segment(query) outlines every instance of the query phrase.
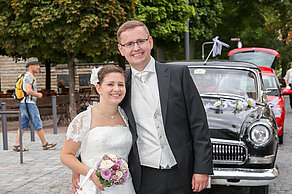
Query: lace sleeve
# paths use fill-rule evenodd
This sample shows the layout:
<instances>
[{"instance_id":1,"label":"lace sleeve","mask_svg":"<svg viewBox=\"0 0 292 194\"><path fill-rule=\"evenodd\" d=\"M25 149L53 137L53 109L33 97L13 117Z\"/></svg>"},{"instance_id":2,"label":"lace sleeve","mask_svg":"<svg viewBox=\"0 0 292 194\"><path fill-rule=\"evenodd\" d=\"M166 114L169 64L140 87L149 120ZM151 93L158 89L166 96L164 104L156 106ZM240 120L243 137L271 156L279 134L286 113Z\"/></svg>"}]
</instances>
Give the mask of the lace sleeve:
<instances>
[{"instance_id":1,"label":"lace sleeve","mask_svg":"<svg viewBox=\"0 0 292 194\"><path fill-rule=\"evenodd\" d=\"M76 142L82 142L83 139L85 135L90 129L90 109L87 110L77 115L72 121L69 125L67 129L67 133L66 136L67 140L71 139Z\"/></svg>"},{"instance_id":2,"label":"lace sleeve","mask_svg":"<svg viewBox=\"0 0 292 194\"><path fill-rule=\"evenodd\" d=\"M128 127L129 127L128 120L128 118L126 114L123 109L119 106L118 109L122 117L122 118L127 126Z\"/></svg>"}]
</instances>

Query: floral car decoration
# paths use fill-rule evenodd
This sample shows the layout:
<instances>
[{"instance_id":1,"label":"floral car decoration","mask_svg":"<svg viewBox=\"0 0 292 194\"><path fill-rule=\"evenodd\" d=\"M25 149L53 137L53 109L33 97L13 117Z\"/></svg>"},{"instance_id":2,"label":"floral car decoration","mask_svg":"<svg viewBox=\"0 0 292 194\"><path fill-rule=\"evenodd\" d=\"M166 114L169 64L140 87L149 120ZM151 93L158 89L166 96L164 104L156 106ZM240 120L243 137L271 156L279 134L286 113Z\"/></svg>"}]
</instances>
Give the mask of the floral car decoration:
<instances>
[{"instance_id":1,"label":"floral car decoration","mask_svg":"<svg viewBox=\"0 0 292 194\"><path fill-rule=\"evenodd\" d=\"M237 100L234 102L233 102L229 100L223 100L221 99L215 102L214 104L208 103L207 104L203 103L206 111L210 110L214 110L218 113L223 113L223 110L228 109L226 108L231 107L231 109L234 109L233 113L235 114L245 109L250 108L255 106L255 102L254 100L250 98L246 98L246 99Z\"/></svg>"}]
</instances>

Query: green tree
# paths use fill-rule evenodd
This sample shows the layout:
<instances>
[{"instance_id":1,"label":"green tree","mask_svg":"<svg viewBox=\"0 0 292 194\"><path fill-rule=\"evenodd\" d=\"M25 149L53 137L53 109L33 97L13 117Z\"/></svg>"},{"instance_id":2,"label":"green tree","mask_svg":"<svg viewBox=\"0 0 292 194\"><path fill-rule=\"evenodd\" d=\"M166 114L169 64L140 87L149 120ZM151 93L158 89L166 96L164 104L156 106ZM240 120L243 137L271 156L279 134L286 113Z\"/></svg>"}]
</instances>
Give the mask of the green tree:
<instances>
[{"instance_id":1,"label":"green tree","mask_svg":"<svg viewBox=\"0 0 292 194\"><path fill-rule=\"evenodd\" d=\"M195 8L196 15L191 17L190 20L190 41L191 39L190 47L194 47L193 53L190 53L190 55L193 55L193 58L201 58L201 47L202 43L206 42L207 41L212 41L210 40L218 34L214 34L214 30L216 29L217 25L221 23L221 18L219 17L221 13L223 10L223 5L221 1L222 0L208 0L202 1L194 0L190 0L190 4L194 6ZM199 50L200 52L196 52L196 50Z\"/></svg>"},{"instance_id":2,"label":"green tree","mask_svg":"<svg viewBox=\"0 0 292 194\"><path fill-rule=\"evenodd\" d=\"M277 45L277 49L280 54L280 63L282 70L282 77L284 77L286 73L287 69L290 66L288 62L292 62L292 3L291 1L287 1L275 0L277 1L273 1L274 5L273 7L269 7L265 13L264 15L265 19L265 29L268 33L272 33L276 35L278 37L272 44Z\"/></svg>"},{"instance_id":3,"label":"green tree","mask_svg":"<svg viewBox=\"0 0 292 194\"><path fill-rule=\"evenodd\" d=\"M155 40L155 48L158 60L175 60L184 58L184 49L183 44L184 36L184 32L187 31L186 20L190 20L190 27L189 29L191 41L191 45L199 39L212 37L212 31L220 20L218 17L222 10L222 5L221 0L207 0L203 1L193 0L189 0L189 5L188 7L185 0L173 0L169 1L161 0L140 0L137 5L136 13L137 17L142 19L148 27L151 35Z\"/></svg>"},{"instance_id":4,"label":"green tree","mask_svg":"<svg viewBox=\"0 0 292 194\"><path fill-rule=\"evenodd\" d=\"M49 60L53 62L58 62L63 59L67 62L69 69L69 98L70 104L69 112L72 119L76 114L76 105L74 96L75 90L75 61L78 54L92 57L106 54L117 54L115 33L118 27L129 18L133 16L135 7L135 1L131 0L126 0L121 2L116 0L99 1L95 0L9 0L11 1L2 0L0 3L0 40L6 53L11 56L20 57L28 57L35 56L41 59Z\"/></svg>"},{"instance_id":5,"label":"green tree","mask_svg":"<svg viewBox=\"0 0 292 194\"><path fill-rule=\"evenodd\" d=\"M157 57L159 59L165 59L165 55L164 51L167 47L175 42L181 42L183 34L187 29L186 24L186 20L190 18L193 15L195 15L194 6L187 6L185 0L172 0L168 1L162 0L141 0L137 3L136 14L136 18L141 19L146 25L149 29L151 36L156 40L154 41Z\"/></svg>"},{"instance_id":6,"label":"green tree","mask_svg":"<svg viewBox=\"0 0 292 194\"><path fill-rule=\"evenodd\" d=\"M240 38L243 44L243 47L263 47L277 50L280 54L280 60L276 67L285 69L289 60L291 61L292 54L291 49L291 40L289 43L288 36L289 32L291 32L291 1L286 1L278 0L274 1L270 0L249 0L245 1L229 0L222 0L224 9L220 17L221 17L222 23L218 25L217 29L215 31L221 38L224 41L230 44L232 49L237 46L235 43L229 42L230 38L235 37ZM227 50L222 50L224 51L221 57L227 57Z\"/></svg>"}]
</instances>

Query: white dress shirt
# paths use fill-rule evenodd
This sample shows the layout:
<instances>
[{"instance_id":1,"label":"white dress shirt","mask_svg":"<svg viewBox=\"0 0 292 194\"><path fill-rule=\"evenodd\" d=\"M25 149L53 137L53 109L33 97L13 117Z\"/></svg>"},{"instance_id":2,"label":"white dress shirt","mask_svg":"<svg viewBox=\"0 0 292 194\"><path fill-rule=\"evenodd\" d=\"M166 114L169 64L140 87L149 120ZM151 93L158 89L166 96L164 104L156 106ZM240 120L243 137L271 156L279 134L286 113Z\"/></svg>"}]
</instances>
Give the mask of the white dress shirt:
<instances>
[{"instance_id":1,"label":"white dress shirt","mask_svg":"<svg viewBox=\"0 0 292 194\"><path fill-rule=\"evenodd\" d=\"M170 147L166 136L163 121L160 103L159 94L158 83L155 66L155 61L152 57L149 63L143 71L151 72L148 78L147 82L150 86L152 93L155 106L148 106L147 102L143 93L141 79L140 81L139 74L140 72L132 68L132 81L131 104L136 123L138 137L137 142L138 150L140 158L141 165L150 167L155 168L161 168L171 167L177 164L177 163Z\"/></svg>"}]
</instances>

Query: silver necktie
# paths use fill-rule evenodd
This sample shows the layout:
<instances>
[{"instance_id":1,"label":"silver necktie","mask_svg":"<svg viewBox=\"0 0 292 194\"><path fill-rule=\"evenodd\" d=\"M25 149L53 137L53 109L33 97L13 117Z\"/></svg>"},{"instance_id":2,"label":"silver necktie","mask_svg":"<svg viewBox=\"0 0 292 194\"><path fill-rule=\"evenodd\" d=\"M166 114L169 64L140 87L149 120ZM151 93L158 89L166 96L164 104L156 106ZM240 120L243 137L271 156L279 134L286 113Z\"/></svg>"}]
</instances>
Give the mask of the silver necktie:
<instances>
[{"instance_id":1,"label":"silver necktie","mask_svg":"<svg viewBox=\"0 0 292 194\"><path fill-rule=\"evenodd\" d=\"M149 75L150 72L144 71L138 74L140 80L142 84L142 91L141 93L143 97L149 106L153 107L155 106L155 102L152 94L152 91L148 83L148 79Z\"/></svg>"}]
</instances>

